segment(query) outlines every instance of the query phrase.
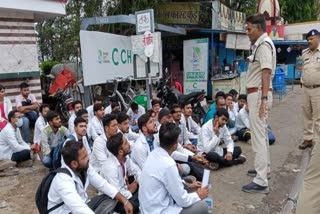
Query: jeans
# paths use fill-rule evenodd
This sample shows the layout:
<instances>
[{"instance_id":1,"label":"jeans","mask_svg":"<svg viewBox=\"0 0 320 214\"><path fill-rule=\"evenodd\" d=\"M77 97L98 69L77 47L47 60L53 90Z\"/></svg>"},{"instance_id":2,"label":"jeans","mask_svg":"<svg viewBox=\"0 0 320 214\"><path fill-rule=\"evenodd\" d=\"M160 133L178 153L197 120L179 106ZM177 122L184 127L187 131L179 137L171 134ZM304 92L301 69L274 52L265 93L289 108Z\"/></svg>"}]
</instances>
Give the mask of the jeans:
<instances>
[{"instance_id":1,"label":"jeans","mask_svg":"<svg viewBox=\"0 0 320 214\"><path fill-rule=\"evenodd\" d=\"M189 139L192 144L192 145L197 146L198 142L198 139Z\"/></svg>"},{"instance_id":2,"label":"jeans","mask_svg":"<svg viewBox=\"0 0 320 214\"><path fill-rule=\"evenodd\" d=\"M224 154L223 152L223 156L221 156L217 153L213 151L212 151L207 154L206 155L206 159L211 162L219 163L219 166L222 167L229 167L233 165L237 165L239 163L237 158L241 155L242 151L240 147L236 146L235 146L231 161L226 160L224 157L226 155L227 151L227 149L225 148L223 148Z\"/></svg>"},{"instance_id":3,"label":"jeans","mask_svg":"<svg viewBox=\"0 0 320 214\"><path fill-rule=\"evenodd\" d=\"M29 144L30 142L30 122L28 118L24 116L22 119L23 119L23 124L21 128L22 130L23 136L23 140L27 143Z\"/></svg>"},{"instance_id":4,"label":"jeans","mask_svg":"<svg viewBox=\"0 0 320 214\"><path fill-rule=\"evenodd\" d=\"M43 156L42 161L43 165L48 168L51 169L53 168L53 161L51 156L49 155L45 155L47 156Z\"/></svg>"},{"instance_id":5,"label":"jeans","mask_svg":"<svg viewBox=\"0 0 320 214\"><path fill-rule=\"evenodd\" d=\"M26 149L24 150L23 150L19 152L13 153L11 157L11 160L18 163L28 160L32 159L31 158L30 154L30 150Z\"/></svg>"}]
</instances>

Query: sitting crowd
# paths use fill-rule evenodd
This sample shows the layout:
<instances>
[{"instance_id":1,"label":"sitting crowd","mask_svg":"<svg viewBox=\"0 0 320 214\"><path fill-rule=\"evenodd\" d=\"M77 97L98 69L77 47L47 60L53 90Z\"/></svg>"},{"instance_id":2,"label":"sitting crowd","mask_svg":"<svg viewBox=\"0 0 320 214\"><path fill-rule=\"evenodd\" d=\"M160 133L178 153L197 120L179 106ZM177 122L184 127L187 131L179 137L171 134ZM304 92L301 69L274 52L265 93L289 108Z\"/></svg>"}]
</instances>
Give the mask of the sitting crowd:
<instances>
[{"instance_id":1,"label":"sitting crowd","mask_svg":"<svg viewBox=\"0 0 320 214\"><path fill-rule=\"evenodd\" d=\"M204 199L208 197L208 186L201 187L204 169L216 170L222 167L228 167L244 163L247 159L242 153L240 146L235 146L234 140L249 142L251 137L246 95L239 94L233 89L227 94L220 91L215 95L215 100L204 118L202 126L192 119L192 104L188 102L175 104L167 108L160 108L160 103L157 99L152 101L152 109L147 111L141 106L133 102L127 112L121 110L121 105L116 101L105 108L100 97L94 98L92 105L84 109L81 101L73 101L73 112L68 121L68 127L63 126L61 119L58 113L49 109L49 105L45 104L39 105L35 97L30 93L28 83L21 83L20 88L22 93L16 99L16 110L12 110L11 102L4 96L5 88L0 85L0 160L12 160L19 166L31 166L37 157L45 167L51 170L49 174L55 173L45 194L46 201L44 210L54 213L108 213L114 211L120 213L153 213L208 213L208 207ZM90 199L87 193L89 184L97 189L98 195ZM33 143L30 143L30 127L34 127ZM38 208L44 204L37 201ZM38 187L45 188L42 184Z\"/></svg>"}]
</instances>

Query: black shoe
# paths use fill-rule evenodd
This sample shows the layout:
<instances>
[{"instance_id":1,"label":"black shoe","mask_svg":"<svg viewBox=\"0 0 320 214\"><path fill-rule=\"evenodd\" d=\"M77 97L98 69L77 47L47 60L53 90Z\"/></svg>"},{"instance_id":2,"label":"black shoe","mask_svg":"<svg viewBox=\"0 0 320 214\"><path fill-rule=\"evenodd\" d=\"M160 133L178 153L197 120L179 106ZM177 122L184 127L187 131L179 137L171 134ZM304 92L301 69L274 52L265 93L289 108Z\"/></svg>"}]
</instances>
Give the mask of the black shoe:
<instances>
[{"instance_id":1,"label":"black shoe","mask_svg":"<svg viewBox=\"0 0 320 214\"><path fill-rule=\"evenodd\" d=\"M256 177L257 173L255 169L251 169L253 170L248 170L247 175L251 177ZM270 180L271 178L271 173L267 173L267 179Z\"/></svg>"},{"instance_id":2,"label":"black shoe","mask_svg":"<svg viewBox=\"0 0 320 214\"><path fill-rule=\"evenodd\" d=\"M247 161L247 160L246 156L241 154L237 159L236 159L238 164L242 164Z\"/></svg>"},{"instance_id":3,"label":"black shoe","mask_svg":"<svg viewBox=\"0 0 320 214\"><path fill-rule=\"evenodd\" d=\"M219 163L213 162L211 162L208 167L210 170L215 171L219 169Z\"/></svg>"},{"instance_id":4,"label":"black shoe","mask_svg":"<svg viewBox=\"0 0 320 214\"><path fill-rule=\"evenodd\" d=\"M242 187L242 191L249 193L261 193L265 194L269 193L269 189L268 186L262 186L257 184L253 182L250 183Z\"/></svg>"}]
</instances>

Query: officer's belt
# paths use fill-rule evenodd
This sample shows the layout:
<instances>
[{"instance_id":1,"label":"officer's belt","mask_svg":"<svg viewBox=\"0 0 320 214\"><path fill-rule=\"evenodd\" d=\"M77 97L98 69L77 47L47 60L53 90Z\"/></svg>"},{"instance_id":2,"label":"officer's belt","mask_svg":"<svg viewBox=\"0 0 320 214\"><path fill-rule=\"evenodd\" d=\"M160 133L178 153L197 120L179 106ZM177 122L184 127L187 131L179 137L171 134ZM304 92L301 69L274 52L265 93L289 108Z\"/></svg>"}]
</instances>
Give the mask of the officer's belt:
<instances>
[{"instance_id":1,"label":"officer's belt","mask_svg":"<svg viewBox=\"0 0 320 214\"><path fill-rule=\"evenodd\" d=\"M259 88L257 87L251 87L253 88L247 88L246 90L248 95L249 94L254 93L259 91ZM272 88L270 88L267 90L272 92Z\"/></svg>"},{"instance_id":2,"label":"officer's belt","mask_svg":"<svg viewBox=\"0 0 320 214\"><path fill-rule=\"evenodd\" d=\"M309 89L312 89L320 87L320 85L314 85L308 86L303 84L303 86Z\"/></svg>"}]
</instances>

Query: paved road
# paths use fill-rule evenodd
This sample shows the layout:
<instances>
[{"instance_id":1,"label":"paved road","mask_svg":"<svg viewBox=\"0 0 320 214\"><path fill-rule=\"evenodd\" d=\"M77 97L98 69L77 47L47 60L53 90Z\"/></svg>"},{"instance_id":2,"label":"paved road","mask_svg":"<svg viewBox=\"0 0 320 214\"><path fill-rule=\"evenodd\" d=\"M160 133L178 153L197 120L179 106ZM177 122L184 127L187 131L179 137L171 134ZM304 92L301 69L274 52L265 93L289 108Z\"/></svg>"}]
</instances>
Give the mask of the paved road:
<instances>
[{"instance_id":1,"label":"paved road","mask_svg":"<svg viewBox=\"0 0 320 214\"><path fill-rule=\"evenodd\" d=\"M213 188L211 191L211 196L214 201L214 213L219 214L249 214L253 213L266 214L272 214L280 212L288 196L287 196L293 184L297 173L293 170L299 169L301 158L301 152L297 147L302 140L302 112L301 108L302 94L302 89L297 84L292 91L290 90L285 98L281 101L274 99L274 104L270 116L270 122L273 131L277 139L276 144L270 147L271 155L272 178L270 182L271 193L267 195L261 194L249 194L241 191L241 187L245 184L249 183L252 179L246 175L247 170L253 168L253 153L250 145L240 142L235 144L241 146L244 154L249 158L247 164L224 169L211 173L211 180Z\"/></svg>"}]
</instances>

